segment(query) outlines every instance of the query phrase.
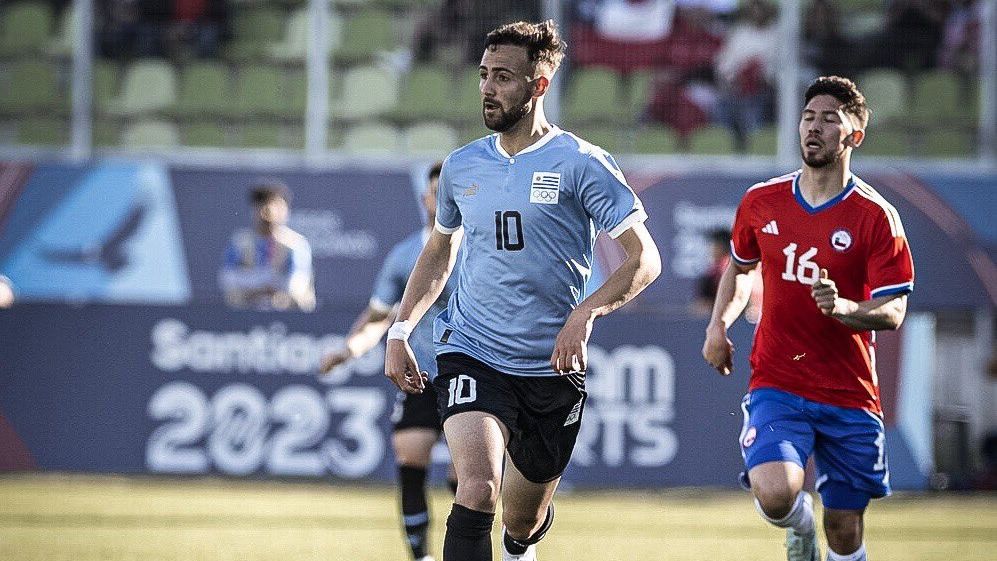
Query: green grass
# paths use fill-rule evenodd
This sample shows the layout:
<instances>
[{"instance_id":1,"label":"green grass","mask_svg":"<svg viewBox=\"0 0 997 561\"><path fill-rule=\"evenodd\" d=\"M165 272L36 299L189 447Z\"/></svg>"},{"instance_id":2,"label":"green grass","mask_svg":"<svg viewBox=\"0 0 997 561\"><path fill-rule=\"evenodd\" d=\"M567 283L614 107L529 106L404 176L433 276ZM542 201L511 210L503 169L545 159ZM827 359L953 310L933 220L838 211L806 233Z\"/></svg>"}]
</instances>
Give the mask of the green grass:
<instances>
[{"instance_id":1,"label":"green grass","mask_svg":"<svg viewBox=\"0 0 997 561\"><path fill-rule=\"evenodd\" d=\"M0 476L0 559L7 561L154 561L165 560L202 561L404 561L407 557L396 520L394 488L342 486L327 484L44 475ZM782 533L761 523L745 493L683 489L639 492L577 492L558 495L558 520L540 550L541 561L612 560L643 561L783 560ZM997 555L997 495L902 495L874 503L867 516L867 543L872 561L992 561ZM442 521L450 508L448 493L434 490L432 544L437 559L442 540Z\"/></svg>"}]
</instances>

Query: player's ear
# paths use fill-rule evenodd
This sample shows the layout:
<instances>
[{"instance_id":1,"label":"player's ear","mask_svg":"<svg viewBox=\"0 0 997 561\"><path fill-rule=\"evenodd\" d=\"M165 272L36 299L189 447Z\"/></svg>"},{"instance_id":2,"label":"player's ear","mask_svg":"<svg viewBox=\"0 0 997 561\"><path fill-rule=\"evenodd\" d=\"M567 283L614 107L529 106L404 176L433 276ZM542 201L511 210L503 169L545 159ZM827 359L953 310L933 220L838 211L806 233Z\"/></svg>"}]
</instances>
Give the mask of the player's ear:
<instances>
[{"instance_id":1,"label":"player's ear","mask_svg":"<svg viewBox=\"0 0 997 561\"><path fill-rule=\"evenodd\" d=\"M542 75L535 80L534 87L533 97L539 97L545 94L549 88L550 84L550 79Z\"/></svg>"},{"instance_id":2,"label":"player's ear","mask_svg":"<svg viewBox=\"0 0 997 561\"><path fill-rule=\"evenodd\" d=\"M845 140L846 145L852 148L856 148L860 146L864 140L865 135L864 130L860 129L855 129Z\"/></svg>"}]
</instances>

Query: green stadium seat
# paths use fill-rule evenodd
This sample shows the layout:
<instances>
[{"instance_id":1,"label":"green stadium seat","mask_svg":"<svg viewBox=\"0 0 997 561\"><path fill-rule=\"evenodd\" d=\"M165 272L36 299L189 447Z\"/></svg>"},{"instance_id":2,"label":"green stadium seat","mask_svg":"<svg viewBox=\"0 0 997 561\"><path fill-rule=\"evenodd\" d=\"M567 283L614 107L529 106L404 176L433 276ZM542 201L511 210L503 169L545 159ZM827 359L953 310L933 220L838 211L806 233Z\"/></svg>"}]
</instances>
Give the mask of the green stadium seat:
<instances>
[{"instance_id":1,"label":"green stadium seat","mask_svg":"<svg viewBox=\"0 0 997 561\"><path fill-rule=\"evenodd\" d=\"M284 88L286 102L285 100L283 115L289 119L304 120L307 107L307 75L303 72L295 72L286 77L286 83ZM332 79L330 75L330 84Z\"/></svg>"},{"instance_id":2,"label":"green stadium seat","mask_svg":"<svg viewBox=\"0 0 997 561\"><path fill-rule=\"evenodd\" d=\"M64 120L45 117L43 118L29 118L21 120L18 124L18 132L17 139L19 144L50 146L68 146L70 129L69 122Z\"/></svg>"},{"instance_id":3,"label":"green stadium seat","mask_svg":"<svg viewBox=\"0 0 997 561\"><path fill-rule=\"evenodd\" d=\"M178 116L185 119L205 115L219 115L225 113L226 107L231 103L232 94L229 82L229 73L227 68L219 62L197 62L189 65L183 71L176 109Z\"/></svg>"},{"instance_id":4,"label":"green stadium seat","mask_svg":"<svg viewBox=\"0 0 997 561\"><path fill-rule=\"evenodd\" d=\"M292 12L286 21L282 38L269 44L267 50L270 57L275 60L285 63L298 63L304 60L309 47L310 17L308 6L304 6ZM342 19L334 12L330 14L328 30L329 36L329 43L326 51L330 53L339 45L342 34Z\"/></svg>"},{"instance_id":5,"label":"green stadium seat","mask_svg":"<svg viewBox=\"0 0 997 561\"><path fill-rule=\"evenodd\" d=\"M335 50L336 59L345 62L370 60L377 52L392 50L398 46L399 40L394 31L394 21L392 16L389 12L375 9L369 9L357 13L343 22L342 40Z\"/></svg>"},{"instance_id":6,"label":"green stadium seat","mask_svg":"<svg viewBox=\"0 0 997 561\"><path fill-rule=\"evenodd\" d=\"M180 136L178 128L174 123L160 120L141 120L126 126L121 135L121 146L131 148L167 148L180 146Z\"/></svg>"},{"instance_id":7,"label":"green stadium seat","mask_svg":"<svg viewBox=\"0 0 997 561\"><path fill-rule=\"evenodd\" d=\"M484 126L483 121L479 118L476 122L468 124L461 129L459 133L459 141L460 145L464 145L494 133L494 131L489 130Z\"/></svg>"},{"instance_id":8,"label":"green stadium seat","mask_svg":"<svg viewBox=\"0 0 997 561\"><path fill-rule=\"evenodd\" d=\"M477 70L463 72L455 81L459 89L452 101L452 118L467 122L474 122L483 129L482 118L482 103L480 89L480 77Z\"/></svg>"},{"instance_id":9,"label":"green stadium seat","mask_svg":"<svg viewBox=\"0 0 997 561\"><path fill-rule=\"evenodd\" d=\"M911 155L911 134L904 130L887 126L883 127L870 128L866 137L857 152L862 155L873 156L905 157Z\"/></svg>"},{"instance_id":10,"label":"green stadium seat","mask_svg":"<svg viewBox=\"0 0 997 561\"><path fill-rule=\"evenodd\" d=\"M285 102L280 70L276 67L256 65L246 65L241 67L238 76L234 101L229 108L229 114L236 117L245 116L253 116L257 117L278 115L284 111L283 106Z\"/></svg>"},{"instance_id":11,"label":"green stadium seat","mask_svg":"<svg viewBox=\"0 0 997 561\"><path fill-rule=\"evenodd\" d=\"M572 131L584 140L602 148L612 154L619 152L622 142L621 130L620 127L601 126L589 126Z\"/></svg>"},{"instance_id":12,"label":"green stadium seat","mask_svg":"<svg viewBox=\"0 0 997 561\"><path fill-rule=\"evenodd\" d=\"M340 93L330 100L330 114L337 118L354 119L380 115L389 112L397 106L399 94L399 85L395 73L372 66L361 66L348 69L341 79L331 84L331 89L341 89Z\"/></svg>"},{"instance_id":13,"label":"green stadium seat","mask_svg":"<svg viewBox=\"0 0 997 561\"><path fill-rule=\"evenodd\" d=\"M622 91L620 78L614 71L603 68L582 68L574 71L569 80L564 107L564 120L572 126L591 121L618 121L627 115L626 97Z\"/></svg>"},{"instance_id":14,"label":"green stadium seat","mask_svg":"<svg viewBox=\"0 0 997 561\"><path fill-rule=\"evenodd\" d=\"M405 148L408 153L430 155L441 159L458 146L459 140L457 131L446 123L429 121L415 124L407 129L404 140Z\"/></svg>"},{"instance_id":15,"label":"green stadium seat","mask_svg":"<svg viewBox=\"0 0 997 561\"><path fill-rule=\"evenodd\" d=\"M102 119L95 119L93 123L92 136L93 145L97 147L105 147L116 146L119 144L120 136L118 124L114 120Z\"/></svg>"},{"instance_id":16,"label":"green stadium seat","mask_svg":"<svg viewBox=\"0 0 997 561\"><path fill-rule=\"evenodd\" d=\"M22 0L10 3L0 9L0 53L9 54L38 52L42 50L52 34L53 16L51 8L45 1L26 1Z\"/></svg>"},{"instance_id":17,"label":"green stadium seat","mask_svg":"<svg viewBox=\"0 0 997 561\"><path fill-rule=\"evenodd\" d=\"M195 121L185 126L183 132L183 144L187 146L210 147L221 147L227 144L227 137L226 130L222 122L216 121Z\"/></svg>"},{"instance_id":18,"label":"green stadium seat","mask_svg":"<svg viewBox=\"0 0 997 561\"><path fill-rule=\"evenodd\" d=\"M277 148L281 147L281 131L279 126L271 123L249 123L243 128L241 140L241 146L249 148Z\"/></svg>"},{"instance_id":19,"label":"green stadium seat","mask_svg":"<svg viewBox=\"0 0 997 561\"><path fill-rule=\"evenodd\" d=\"M109 113L125 116L135 116L170 110L175 106L177 95L177 79L173 67L165 61L149 59L136 62L125 69L120 91L118 97L109 101L108 106Z\"/></svg>"},{"instance_id":20,"label":"green stadium seat","mask_svg":"<svg viewBox=\"0 0 997 561\"><path fill-rule=\"evenodd\" d=\"M283 12L280 8L260 7L245 7L237 10L233 10L232 29L233 38L226 47L226 54L230 57L238 59L255 58L265 54L269 45L280 40L283 32L285 17Z\"/></svg>"},{"instance_id":21,"label":"green stadium seat","mask_svg":"<svg viewBox=\"0 0 997 561\"><path fill-rule=\"evenodd\" d=\"M733 154L735 151L733 136L727 128L719 126L711 126L697 130L691 135L689 141L689 151L693 154Z\"/></svg>"},{"instance_id":22,"label":"green stadium seat","mask_svg":"<svg viewBox=\"0 0 997 561\"><path fill-rule=\"evenodd\" d=\"M0 112L7 114L20 114L45 111L68 111L69 99L67 95L61 95L58 80L54 66L44 61L30 58L24 58L12 64L9 71L7 89L0 93Z\"/></svg>"},{"instance_id":23,"label":"green stadium seat","mask_svg":"<svg viewBox=\"0 0 997 561\"><path fill-rule=\"evenodd\" d=\"M635 152L643 154L668 154L678 152L678 137L673 130L668 127L657 125L652 125L638 130L635 143Z\"/></svg>"},{"instance_id":24,"label":"green stadium seat","mask_svg":"<svg viewBox=\"0 0 997 561\"><path fill-rule=\"evenodd\" d=\"M113 99L117 97L118 93L119 79L119 71L117 63L110 60L102 59L95 61L92 83L94 104L95 110L99 113L107 113Z\"/></svg>"},{"instance_id":25,"label":"green stadium seat","mask_svg":"<svg viewBox=\"0 0 997 561\"><path fill-rule=\"evenodd\" d=\"M777 153L778 134L776 126L768 126L755 131L749 136L747 146L747 153L752 155L773 156Z\"/></svg>"},{"instance_id":26,"label":"green stadium seat","mask_svg":"<svg viewBox=\"0 0 997 561\"><path fill-rule=\"evenodd\" d=\"M914 85L914 116L921 123L933 123L939 120L968 115L969 111L962 106L961 89L959 78L955 73L944 71L932 71L917 76Z\"/></svg>"},{"instance_id":27,"label":"green stadium seat","mask_svg":"<svg viewBox=\"0 0 997 561\"><path fill-rule=\"evenodd\" d=\"M928 157L943 158L974 158L978 155L973 151L973 144L967 131L963 130L951 129L932 129L923 133L921 137L921 155Z\"/></svg>"},{"instance_id":28,"label":"green stadium seat","mask_svg":"<svg viewBox=\"0 0 997 561\"><path fill-rule=\"evenodd\" d=\"M857 84L866 97L868 105L872 110L872 119L877 125L887 123L896 118L903 118L908 109L907 103L910 97L905 77L898 71L885 69L868 71L858 79Z\"/></svg>"},{"instance_id":29,"label":"green stadium seat","mask_svg":"<svg viewBox=\"0 0 997 561\"><path fill-rule=\"evenodd\" d=\"M401 134L398 128L385 123L369 122L352 126L344 133L342 149L351 153L362 153L397 154L402 148L400 141Z\"/></svg>"},{"instance_id":30,"label":"green stadium seat","mask_svg":"<svg viewBox=\"0 0 997 561\"><path fill-rule=\"evenodd\" d=\"M624 82L626 86L627 107L627 111L630 118L635 119L643 112L646 107L651 94L652 82L653 77L651 72L641 71L636 71L625 77Z\"/></svg>"},{"instance_id":31,"label":"green stadium seat","mask_svg":"<svg viewBox=\"0 0 997 561\"><path fill-rule=\"evenodd\" d=\"M445 69L435 66L420 66L415 68L404 78L396 113L399 120L415 120L455 115L450 102L454 96L454 84L450 75Z\"/></svg>"}]
</instances>

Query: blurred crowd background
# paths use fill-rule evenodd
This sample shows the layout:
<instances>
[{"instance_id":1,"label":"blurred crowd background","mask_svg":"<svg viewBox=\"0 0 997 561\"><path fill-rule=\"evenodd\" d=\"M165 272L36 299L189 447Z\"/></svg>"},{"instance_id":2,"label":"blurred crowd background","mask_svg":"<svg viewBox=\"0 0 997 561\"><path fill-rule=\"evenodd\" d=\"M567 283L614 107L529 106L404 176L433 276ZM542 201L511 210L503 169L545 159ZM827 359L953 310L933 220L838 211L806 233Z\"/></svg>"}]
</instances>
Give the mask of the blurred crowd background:
<instances>
[{"instance_id":1,"label":"blurred crowd background","mask_svg":"<svg viewBox=\"0 0 997 561\"><path fill-rule=\"evenodd\" d=\"M613 152L776 155L780 98L819 74L841 74L855 79L868 96L875 116L865 155L971 159L994 152L978 135L994 125L981 121L981 39L986 1L978 0L808 0L779 3L767 0L512 0L504 2L461 0L335 0L318 10L302 0L15 0L0 5L0 145L153 148L208 147L304 149L308 117L326 120L320 147L352 153L431 153L437 156L487 132L481 126L476 69L484 34L499 22L557 16L568 39L569 56L550 103L557 122ZM309 100L309 52L326 66L325 104ZM314 14L327 14L325 54L310 50ZM86 29L92 38L86 49L73 39ZM73 135L73 114L90 136ZM92 17L82 18L77 5L92 4Z\"/></svg>"}]
</instances>

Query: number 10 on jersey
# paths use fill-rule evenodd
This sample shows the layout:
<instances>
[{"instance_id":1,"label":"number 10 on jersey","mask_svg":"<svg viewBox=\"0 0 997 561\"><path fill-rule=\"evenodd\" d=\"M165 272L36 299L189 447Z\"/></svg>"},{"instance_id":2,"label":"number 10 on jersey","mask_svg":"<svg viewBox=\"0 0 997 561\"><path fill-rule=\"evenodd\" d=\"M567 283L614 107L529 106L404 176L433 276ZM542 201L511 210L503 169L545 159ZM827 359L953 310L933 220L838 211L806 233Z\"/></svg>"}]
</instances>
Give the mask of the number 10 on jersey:
<instances>
[{"instance_id":1,"label":"number 10 on jersey","mask_svg":"<svg viewBox=\"0 0 997 561\"><path fill-rule=\"evenodd\" d=\"M495 226L496 246L497 250L501 250L518 251L524 249L524 243L521 213L517 211L495 211Z\"/></svg>"}]
</instances>

